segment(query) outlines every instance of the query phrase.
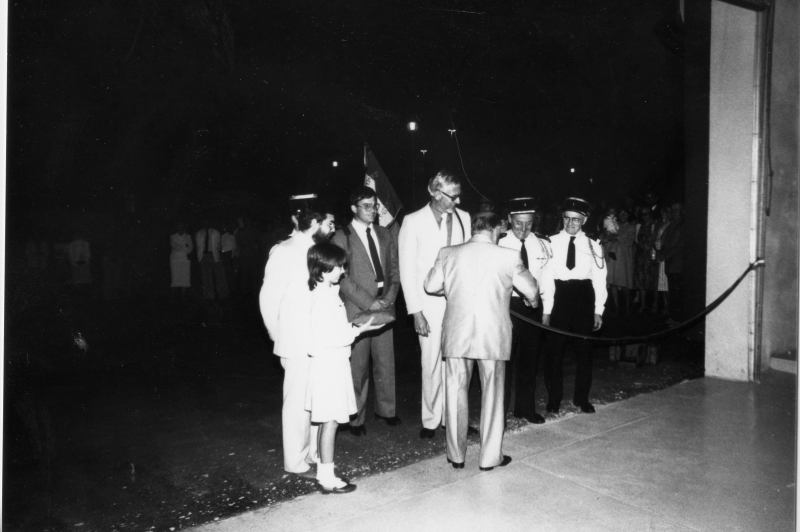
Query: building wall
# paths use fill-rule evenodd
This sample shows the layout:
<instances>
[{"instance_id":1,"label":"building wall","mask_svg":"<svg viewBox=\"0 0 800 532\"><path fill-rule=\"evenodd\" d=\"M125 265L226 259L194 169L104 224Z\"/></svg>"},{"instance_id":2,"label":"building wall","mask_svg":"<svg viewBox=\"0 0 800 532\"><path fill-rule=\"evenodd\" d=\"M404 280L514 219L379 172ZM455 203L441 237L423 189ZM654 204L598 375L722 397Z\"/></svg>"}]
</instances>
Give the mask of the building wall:
<instances>
[{"instance_id":1,"label":"building wall","mask_svg":"<svg viewBox=\"0 0 800 532\"><path fill-rule=\"evenodd\" d=\"M754 113L754 62L756 46L756 16L754 12L715 0L712 4L710 67L709 135L709 192L706 302L710 303L732 284L750 263L751 247L751 190ZM752 351L749 346L752 317L750 292L753 274L750 280L744 283L706 319L706 375L735 380L750 380L752 376Z\"/></svg>"},{"instance_id":2,"label":"building wall","mask_svg":"<svg viewBox=\"0 0 800 532\"><path fill-rule=\"evenodd\" d=\"M770 215L766 219L765 262L762 369L769 368L769 358L774 354L784 356L789 351L793 352L789 358L797 359L798 310L798 153L800 146L798 132L800 80L800 3L796 1L776 1L771 97L771 120L772 162L774 173Z\"/></svg>"}]
</instances>

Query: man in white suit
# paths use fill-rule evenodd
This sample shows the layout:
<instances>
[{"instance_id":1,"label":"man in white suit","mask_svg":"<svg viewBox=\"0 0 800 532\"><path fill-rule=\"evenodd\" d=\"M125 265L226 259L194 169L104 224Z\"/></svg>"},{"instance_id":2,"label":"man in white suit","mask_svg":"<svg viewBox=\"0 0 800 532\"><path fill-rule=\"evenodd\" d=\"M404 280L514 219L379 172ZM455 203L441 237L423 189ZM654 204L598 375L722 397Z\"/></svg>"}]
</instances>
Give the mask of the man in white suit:
<instances>
[{"instance_id":1,"label":"man in white suit","mask_svg":"<svg viewBox=\"0 0 800 532\"><path fill-rule=\"evenodd\" d=\"M326 215L306 210L298 214L299 231L295 236L278 244L273 248L265 270L265 276L259 299L263 321L274 344L273 353L280 357L285 372L283 389L282 430L285 471L314 480L317 474L311 470L310 465L317 462L317 427L311 425L309 411L305 410L306 385L310 359L308 355L309 325L311 294L307 283L308 279L307 252L314 243L330 239L334 232L334 214Z\"/></svg>"},{"instance_id":2,"label":"man in white suit","mask_svg":"<svg viewBox=\"0 0 800 532\"><path fill-rule=\"evenodd\" d=\"M471 237L471 221L468 213L456 207L460 203L461 187L459 179L450 172L442 170L428 182L428 190L431 200L425 207L406 216L398 237L398 246L400 277L408 313L413 316L415 329L420 339L422 374L422 426L420 438L434 438L436 428L443 422L445 387L441 350L442 323L446 304L443 297L426 293L423 284L441 248L466 242Z\"/></svg>"},{"instance_id":3,"label":"man in white suit","mask_svg":"<svg viewBox=\"0 0 800 532\"><path fill-rule=\"evenodd\" d=\"M447 302L442 334L442 345L446 368L446 426L448 462L456 469L464 468L466 450L469 412L468 403L468 391L474 365L476 361L481 381L482 401L480 428L481 445L479 467L483 472L511 463L511 458L503 455L505 366L510 357L512 326L508 311L513 288L533 306L538 306L538 285L531 273L523 264L519 252L497 246L502 219L491 211L477 214L472 222L472 238L468 243L442 249L425 282L425 289L430 293L444 294Z\"/></svg>"}]
</instances>

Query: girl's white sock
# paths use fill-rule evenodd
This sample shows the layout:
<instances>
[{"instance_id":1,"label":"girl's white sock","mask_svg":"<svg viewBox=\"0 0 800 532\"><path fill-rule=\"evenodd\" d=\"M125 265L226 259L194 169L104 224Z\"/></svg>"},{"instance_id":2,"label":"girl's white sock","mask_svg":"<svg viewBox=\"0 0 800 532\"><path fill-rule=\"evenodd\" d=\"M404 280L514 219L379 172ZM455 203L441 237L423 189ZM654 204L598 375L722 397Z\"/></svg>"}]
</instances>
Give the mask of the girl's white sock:
<instances>
[{"instance_id":1,"label":"girl's white sock","mask_svg":"<svg viewBox=\"0 0 800 532\"><path fill-rule=\"evenodd\" d=\"M323 486L330 489L337 488L341 488L348 485L334 475L334 463L325 464L321 462L317 466L317 481Z\"/></svg>"}]
</instances>

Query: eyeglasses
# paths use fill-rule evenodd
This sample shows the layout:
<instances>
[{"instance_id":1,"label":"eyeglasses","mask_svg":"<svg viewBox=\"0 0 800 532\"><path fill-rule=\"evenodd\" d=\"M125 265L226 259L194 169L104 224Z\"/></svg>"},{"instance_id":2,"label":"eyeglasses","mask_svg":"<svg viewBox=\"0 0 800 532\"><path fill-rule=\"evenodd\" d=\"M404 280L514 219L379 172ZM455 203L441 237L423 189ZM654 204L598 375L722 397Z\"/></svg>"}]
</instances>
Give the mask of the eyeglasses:
<instances>
[{"instance_id":1,"label":"eyeglasses","mask_svg":"<svg viewBox=\"0 0 800 532\"><path fill-rule=\"evenodd\" d=\"M574 217L569 217L565 216L564 215L563 220L565 224L576 223L580 223L582 222L582 218L578 217L572 218Z\"/></svg>"},{"instance_id":2,"label":"eyeglasses","mask_svg":"<svg viewBox=\"0 0 800 532\"><path fill-rule=\"evenodd\" d=\"M452 201L455 202L459 200L461 194L453 195L448 194L441 190L438 191L440 192L446 196Z\"/></svg>"},{"instance_id":3,"label":"eyeglasses","mask_svg":"<svg viewBox=\"0 0 800 532\"><path fill-rule=\"evenodd\" d=\"M367 211L374 210L378 208L378 205L375 203L364 203L366 204L361 204L357 205L357 207L363 210Z\"/></svg>"}]
</instances>

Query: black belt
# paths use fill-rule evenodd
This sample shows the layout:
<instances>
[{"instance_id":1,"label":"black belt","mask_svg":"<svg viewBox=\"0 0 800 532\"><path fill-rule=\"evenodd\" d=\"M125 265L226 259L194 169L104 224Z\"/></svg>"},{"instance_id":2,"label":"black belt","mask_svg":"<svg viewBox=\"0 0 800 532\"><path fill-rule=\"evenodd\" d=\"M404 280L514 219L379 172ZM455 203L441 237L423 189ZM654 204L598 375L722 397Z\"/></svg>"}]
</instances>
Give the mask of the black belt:
<instances>
[{"instance_id":1,"label":"black belt","mask_svg":"<svg viewBox=\"0 0 800 532\"><path fill-rule=\"evenodd\" d=\"M581 284L589 283L593 282L589 279L572 279L570 280L555 280L556 285L557 284Z\"/></svg>"}]
</instances>

